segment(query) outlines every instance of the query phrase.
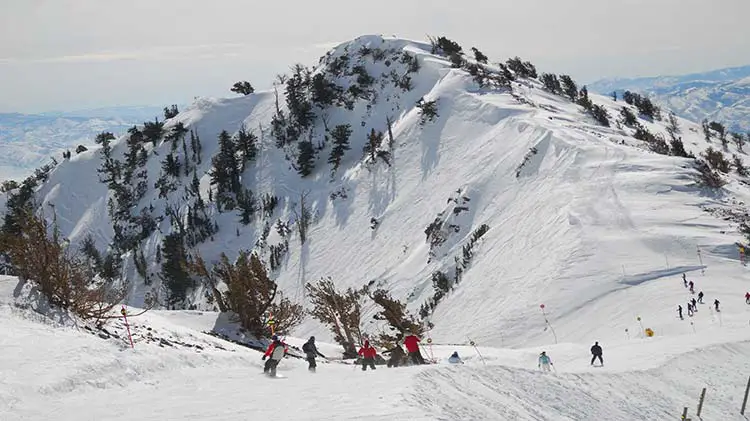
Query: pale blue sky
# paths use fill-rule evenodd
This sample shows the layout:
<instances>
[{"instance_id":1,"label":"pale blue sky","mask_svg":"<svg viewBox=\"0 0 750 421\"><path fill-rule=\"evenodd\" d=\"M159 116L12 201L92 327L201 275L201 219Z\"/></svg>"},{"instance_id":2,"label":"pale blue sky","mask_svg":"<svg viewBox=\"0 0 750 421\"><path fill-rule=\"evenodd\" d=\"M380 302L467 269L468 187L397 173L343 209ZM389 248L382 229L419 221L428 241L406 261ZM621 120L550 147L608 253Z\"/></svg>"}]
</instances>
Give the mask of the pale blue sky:
<instances>
[{"instance_id":1,"label":"pale blue sky","mask_svg":"<svg viewBox=\"0 0 750 421\"><path fill-rule=\"evenodd\" d=\"M0 111L34 112L120 105L187 103L195 96L230 96L229 88L235 80L248 79L258 88L269 87L275 73L284 72L294 62L313 65L332 43L348 40L362 34L379 33L423 40L428 35L445 35L466 47L476 46L496 61L516 54L533 61L542 70L571 74L582 82L605 77L686 73L722 67L750 64L750 1L746 0L417 0L380 0L373 2L334 0L302 1L210 0L0 0Z\"/></svg>"}]
</instances>

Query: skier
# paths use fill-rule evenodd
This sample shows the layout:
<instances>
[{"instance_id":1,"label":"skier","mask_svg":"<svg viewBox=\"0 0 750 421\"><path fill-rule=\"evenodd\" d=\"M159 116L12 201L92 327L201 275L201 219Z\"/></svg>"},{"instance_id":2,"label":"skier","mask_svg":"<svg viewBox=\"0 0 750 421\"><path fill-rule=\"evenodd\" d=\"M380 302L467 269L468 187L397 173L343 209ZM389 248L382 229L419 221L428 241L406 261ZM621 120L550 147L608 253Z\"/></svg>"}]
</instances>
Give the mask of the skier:
<instances>
[{"instance_id":1,"label":"skier","mask_svg":"<svg viewBox=\"0 0 750 421\"><path fill-rule=\"evenodd\" d=\"M320 356L322 358L327 358L318 351L315 342L315 337L311 336L307 342L302 346L302 350L306 355L306 359L309 364L308 370L311 372L316 372L316 356Z\"/></svg>"},{"instance_id":2,"label":"skier","mask_svg":"<svg viewBox=\"0 0 750 421\"><path fill-rule=\"evenodd\" d=\"M538 368L539 368L544 372L549 372L552 365L551 359L547 356L545 351L544 351L540 354L539 359Z\"/></svg>"},{"instance_id":3,"label":"skier","mask_svg":"<svg viewBox=\"0 0 750 421\"><path fill-rule=\"evenodd\" d=\"M591 364L593 366L596 359L598 358L601 364L602 367L603 365L602 353L602 349L598 343L599 342L595 342L595 343L591 348L592 357Z\"/></svg>"},{"instance_id":4,"label":"skier","mask_svg":"<svg viewBox=\"0 0 750 421\"><path fill-rule=\"evenodd\" d=\"M679 317L682 320L684 320L683 315L683 310L681 306L682 305L678 305L678 309L677 309Z\"/></svg>"},{"instance_id":5,"label":"skier","mask_svg":"<svg viewBox=\"0 0 750 421\"><path fill-rule=\"evenodd\" d=\"M698 294L698 301L696 302L700 303L703 303L703 297L704 295L702 291L701 290Z\"/></svg>"},{"instance_id":6,"label":"skier","mask_svg":"<svg viewBox=\"0 0 750 421\"><path fill-rule=\"evenodd\" d=\"M693 316L693 308L691 303L689 302L688 301L687 308L688 316L691 317Z\"/></svg>"},{"instance_id":7,"label":"skier","mask_svg":"<svg viewBox=\"0 0 750 421\"><path fill-rule=\"evenodd\" d=\"M718 313L719 311L720 313L719 306L720 303L718 299L715 299L714 303L715 309Z\"/></svg>"},{"instance_id":8,"label":"skier","mask_svg":"<svg viewBox=\"0 0 750 421\"><path fill-rule=\"evenodd\" d=\"M746 304L750 304L750 292L748 292L745 294Z\"/></svg>"},{"instance_id":9,"label":"skier","mask_svg":"<svg viewBox=\"0 0 750 421\"><path fill-rule=\"evenodd\" d=\"M426 364L420 352L418 344L421 341L418 337L412 334L410 334L404 339L403 343L407 349L410 358L413 364Z\"/></svg>"},{"instance_id":10,"label":"skier","mask_svg":"<svg viewBox=\"0 0 750 421\"><path fill-rule=\"evenodd\" d=\"M384 351L383 350L383 354L390 354L390 357L387 363L387 367L398 367L402 362L405 355L406 355L400 345L397 344L392 348L388 350Z\"/></svg>"},{"instance_id":11,"label":"skier","mask_svg":"<svg viewBox=\"0 0 750 421\"><path fill-rule=\"evenodd\" d=\"M688 283L686 279L686 275L684 272L682 275L683 282L686 289L688 287Z\"/></svg>"},{"instance_id":12,"label":"skier","mask_svg":"<svg viewBox=\"0 0 750 421\"><path fill-rule=\"evenodd\" d=\"M457 351L455 351L449 358L449 363L454 364L464 364L464 363L459 356Z\"/></svg>"},{"instance_id":13,"label":"skier","mask_svg":"<svg viewBox=\"0 0 750 421\"><path fill-rule=\"evenodd\" d=\"M689 285L689 289L691 293L694 293L694 285L693 281L690 281L688 285Z\"/></svg>"},{"instance_id":14,"label":"skier","mask_svg":"<svg viewBox=\"0 0 750 421\"><path fill-rule=\"evenodd\" d=\"M692 298L691 303L692 303L692 307L694 312L697 312L697 302L695 298Z\"/></svg>"},{"instance_id":15,"label":"skier","mask_svg":"<svg viewBox=\"0 0 750 421\"><path fill-rule=\"evenodd\" d=\"M262 358L262 360L266 360L267 357L270 357L264 366L264 373L272 377L276 377L276 369L281 359L285 357L288 350L287 345L279 339L277 335L272 335L272 343L270 344Z\"/></svg>"},{"instance_id":16,"label":"skier","mask_svg":"<svg viewBox=\"0 0 750 421\"><path fill-rule=\"evenodd\" d=\"M359 351L357 355L362 356L362 371L366 371L368 364L372 370L376 369L374 362L374 360L377 354L376 350L372 347L370 345L368 340L365 340L364 345Z\"/></svg>"}]
</instances>

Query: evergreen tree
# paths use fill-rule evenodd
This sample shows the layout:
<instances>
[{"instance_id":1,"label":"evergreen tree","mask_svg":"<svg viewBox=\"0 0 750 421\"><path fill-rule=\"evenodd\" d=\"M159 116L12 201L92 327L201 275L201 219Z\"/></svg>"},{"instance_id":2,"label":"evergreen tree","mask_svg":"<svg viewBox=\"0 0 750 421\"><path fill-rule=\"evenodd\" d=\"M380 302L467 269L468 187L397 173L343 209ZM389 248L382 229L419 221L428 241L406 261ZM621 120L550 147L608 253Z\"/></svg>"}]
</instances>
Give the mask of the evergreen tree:
<instances>
[{"instance_id":1,"label":"evergreen tree","mask_svg":"<svg viewBox=\"0 0 750 421\"><path fill-rule=\"evenodd\" d=\"M165 107L163 111L164 111L164 116L165 120L167 120L176 117L179 113L179 111L177 105L171 105L171 107Z\"/></svg>"},{"instance_id":2,"label":"evergreen tree","mask_svg":"<svg viewBox=\"0 0 750 421\"><path fill-rule=\"evenodd\" d=\"M301 133L311 126L314 120L315 115L312 110L312 104L307 98L307 90L311 82L309 70L299 64L295 66L293 75L287 80L285 93L287 105L289 112L289 118L293 124L287 126L287 140L291 141L297 139Z\"/></svg>"},{"instance_id":3,"label":"evergreen tree","mask_svg":"<svg viewBox=\"0 0 750 421\"><path fill-rule=\"evenodd\" d=\"M305 177L312 173L314 168L315 152L312 142L308 141L300 141L298 144L297 171L302 177Z\"/></svg>"},{"instance_id":4,"label":"evergreen tree","mask_svg":"<svg viewBox=\"0 0 750 421\"><path fill-rule=\"evenodd\" d=\"M223 207L229 209L233 208L234 203L233 194L238 192L240 187L240 178L239 167L236 156L235 145L228 132L225 130L219 134L219 152L212 159L212 168L210 172L211 180L211 184L217 186L216 191L217 194L216 199L220 209Z\"/></svg>"},{"instance_id":5,"label":"evergreen tree","mask_svg":"<svg viewBox=\"0 0 750 421\"><path fill-rule=\"evenodd\" d=\"M199 165L201 164L201 158L202 146L198 135L195 131L191 130L190 135L191 133L191 146L193 162Z\"/></svg>"},{"instance_id":6,"label":"evergreen tree","mask_svg":"<svg viewBox=\"0 0 750 421\"><path fill-rule=\"evenodd\" d=\"M254 89L251 84L247 81L239 81L234 84L230 90L232 92L247 96L254 93Z\"/></svg>"},{"instance_id":7,"label":"evergreen tree","mask_svg":"<svg viewBox=\"0 0 750 421\"><path fill-rule=\"evenodd\" d=\"M553 94L557 94L561 92L562 88L559 80L557 76L553 74L543 73L541 76L541 80L547 90Z\"/></svg>"},{"instance_id":8,"label":"evergreen tree","mask_svg":"<svg viewBox=\"0 0 750 421\"><path fill-rule=\"evenodd\" d=\"M162 169L165 173L174 177L179 177L181 165L179 161L179 158L170 153L166 157L162 164Z\"/></svg>"},{"instance_id":9,"label":"evergreen tree","mask_svg":"<svg viewBox=\"0 0 750 421\"><path fill-rule=\"evenodd\" d=\"M258 152L257 144L258 140L257 136L251 131L247 131L243 126L238 132L235 141L236 149L240 155L240 165L243 172L247 162L255 159Z\"/></svg>"},{"instance_id":10,"label":"evergreen tree","mask_svg":"<svg viewBox=\"0 0 750 421\"><path fill-rule=\"evenodd\" d=\"M564 93L570 100L575 102L578 97L578 89L577 85L569 75L560 75L559 80L561 84Z\"/></svg>"},{"instance_id":11,"label":"evergreen tree","mask_svg":"<svg viewBox=\"0 0 750 421\"><path fill-rule=\"evenodd\" d=\"M171 149L173 153L177 149L178 143L180 141L184 142L185 137L189 130L186 128L182 122L177 122L172 128L169 134L165 135L165 139L171 142ZM155 140L153 145L156 146Z\"/></svg>"},{"instance_id":12,"label":"evergreen tree","mask_svg":"<svg viewBox=\"0 0 750 421\"><path fill-rule=\"evenodd\" d=\"M487 64L488 62L488 57L476 48L472 46L472 49L471 49L474 54L475 60L480 63Z\"/></svg>"},{"instance_id":13,"label":"evergreen tree","mask_svg":"<svg viewBox=\"0 0 750 421\"><path fill-rule=\"evenodd\" d=\"M351 127L348 123L344 125L337 125L331 133L334 145L327 162L333 165L333 170L335 171L339 168L341 161L347 150L350 150L349 139L352 133Z\"/></svg>"},{"instance_id":14,"label":"evergreen tree","mask_svg":"<svg viewBox=\"0 0 750 421\"><path fill-rule=\"evenodd\" d=\"M333 105L343 92L343 89L334 83L329 81L322 73L317 73L312 79L311 91L312 93L312 102L322 108Z\"/></svg>"},{"instance_id":15,"label":"evergreen tree","mask_svg":"<svg viewBox=\"0 0 750 421\"><path fill-rule=\"evenodd\" d=\"M144 124L143 135L146 141L151 142L155 146L163 134L163 129L164 123L159 121L156 117L154 122L145 122Z\"/></svg>"},{"instance_id":16,"label":"evergreen tree","mask_svg":"<svg viewBox=\"0 0 750 421\"><path fill-rule=\"evenodd\" d=\"M382 132L376 132L374 128L373 128L367 138L367 142L363 149L364 153L369 156L369 159L374 163L378 155L378 149L381 145L383 141L384 136Z\"/></svg>"},{"instance_id":17,"label":"evergreen tree","mask_svg":"<svg viewBox=\"0 0 750 421\"><path fill-rule=\"evenodd\" d=\"M250 223L253 216L257 209L257 201L252 191L248 189L243 189L237 196L237 204L240 211L241 223L245 225Z\"/></svg>"},{"instance_id":18,"label":"evergreen tree","mask_svg":"<svg viewBox=\"0 0 750 421\"><path fill-rule=\"evenodd\" d=\"M747 169L744 165L742 160L737 154L733 154L733 165L738 175L743 176L743 177L748 175L748 173Z\"/></svg>"},{"instance_id":19,"label":"evergreen tree","mask_svg":"<svg viewBox=\"0 0 750 421\"><path fill-rule=\"evenodd\" d=\"M187 270L187 257L182 236L178 233L172 233L164 237L161 250L162 260L160 276L169 293L168 303L174 308L185 302L188 292L192 285L192 281Z\"/></svg>"}]
</instances>

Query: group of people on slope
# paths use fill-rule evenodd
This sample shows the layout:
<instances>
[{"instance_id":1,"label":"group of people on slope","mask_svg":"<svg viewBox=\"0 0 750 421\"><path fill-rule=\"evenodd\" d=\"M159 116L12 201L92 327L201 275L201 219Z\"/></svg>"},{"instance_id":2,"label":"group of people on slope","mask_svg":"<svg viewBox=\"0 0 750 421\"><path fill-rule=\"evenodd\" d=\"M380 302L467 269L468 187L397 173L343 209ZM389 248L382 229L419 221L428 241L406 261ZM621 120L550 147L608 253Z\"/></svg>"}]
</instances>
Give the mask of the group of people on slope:
<instances>
[{"instance_id":1,"label":"group of people on slope","mask_svg":"<svg viewBox=\"0 0 750 421\"><path fill-rule=\"evenodd\" d=\"M546 353L546 351L542 351L538 359L538 367L541 371L546 372L550 372L553 365L550 357ZM596 343L590 349L592 356L591 363L592 367L597 359L600 361L600 366L603 366L603 360L602 356L603 352L601 347L598 342L594 342Z\"/></svg>"},{"instance_id":2,"label":"group of people on slope","mask_svg":"<svg viewBox=\"0 0 750 421\"><path fill-rule=\"evenodd\" d=\"M704 294L703 291L699 291L697 295L697 300L694 298L690 299L687 304L687 310L688 316L692 317L694 313L698 311L697 306L698 303L704 304L703 303ZM685 288L688 288L691 294L695 294L694 283L693 281L687 281L685 273L682 273L682 278ZM677 307L678 317L682 320L684 320L683 313L683 307L680 305ZM715 299L713 303L716 312L720 311L719 307L720 303L718 299ZM750 304L750 292L745 294L746 303Z\"/></svg>"},{"instance_id":3,"label":"group of people on slope","mask_svg":"<svg viewBox=\"0 0 750 421\"><path fill-rule=\"evenodd\" d=\"M421 354L419 346L420 338L413 334L408 333L402 343L406 347L408 354L406 354L398 343L392 348L383 352L383 354L390 354L390 358L387 363L387 367L397 367L402 364L407 355L410 362L415 365L420 365L426 363ZM274 335L262 358L265 362L264 372L270 376L276 376L276 369L279 363L288 353L288 345L281 340L278 336ZM307 342L302 346L302 350L305 354L308 365L308 371L316 372L316 357L327 358L317 348L315 344L315 337L311 336ZM364 344L357 353L361 358L362 370L366 371L369 366L372 370L376 369L375 362L377 355L377 350L369 344L369 340L365 340ZM450 363L464 363L455 351L449 359Z\"/></svg>"},{"instance_id":4,"label":"group of people on slope","mask_svg":"<svg viewBox=\"0 0 750 421\"><path fill-rule=\"evenodd\" d=\"M422 356L419 348L420 338L413 334L408 333L403 340L402 344L406 347L408 354L408 359L415 365L425 364L425 360ZM365 372L368 366L372 369L376 369L375 364L375 359L377 355L376 349L371 346L368 340L365 340L364 345L358 352L358 355L362 357L362 370ZM390 358L387 362L387 367L397 367L402 364L404 358L407 354L403 350L398 342L394 347L383 352L383 354L390 354Z\"/></svg>"}]
</instances>

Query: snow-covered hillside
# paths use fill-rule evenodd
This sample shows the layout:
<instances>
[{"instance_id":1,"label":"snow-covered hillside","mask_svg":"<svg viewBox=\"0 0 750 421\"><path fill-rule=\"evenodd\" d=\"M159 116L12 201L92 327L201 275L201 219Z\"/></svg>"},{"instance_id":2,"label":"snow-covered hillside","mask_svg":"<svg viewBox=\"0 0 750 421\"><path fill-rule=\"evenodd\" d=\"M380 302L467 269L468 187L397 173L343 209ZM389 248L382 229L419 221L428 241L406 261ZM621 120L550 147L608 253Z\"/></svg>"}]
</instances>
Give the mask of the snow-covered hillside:
<instances>
[{"instance_id":1,"label":"snow-covered hillside","mask_svg":"<svg viewBox=\"0 0 750 421\"><path fill-rule=\"evenodd\" d=\"M168 298L159 277L163 241L182 224L206 261L215 263L222 252L234 259L241 249L255 249L268 263L276 252L273 275L287 297L305 303L304 283L330 276L338 286L358 288L370 283L388 290L416 313L434 297L433 279L439 272L452 281L459 261L462 268L460 280L427 318L435 326L431 334L445 342L464 343L468 337L490 346L522 347L550 343L551 333L539 308L543 302L558 339L573 343L622 338L625 328L638 332L637 315L664 336L690 333L690 326L674 317L675 306L687 298L669 277L684 272L700 280L699 246L704 260L714 255L734 268L731 277L743 276L734 244L739 239L736 222L714 216L729 209L743 215L748 192L743 179L726 175L730 183L718 192L696 186L693 159L653 154L646 143L632 137L634 130L615 122L624 103L593 95L589 98L609 112L612 127L603 127L573 102L545 90L539 80L519 77L507 87L480 86L470 72L473 59L454 69L447 57L431 53L429 44L367 35L334 48L307 77L319 76L348 94L312 109L313 122L286 145L271 130L277 104L273 90L230 99L202 99L165 124L165 134L182 123L202 144L197 154L193 142L168 141L133 143L143 160L129 178L135 200L116 223L120 238L135 239L137 246L124 254L123 273L133 286L129 304L140 307L147 293L156 294L164 304ZM114 192L101 182L102 151L88 151L56 166L36 194L42 209L55 211L58 225L75 247L91 234L102 251L117 240L110 211L117 208ZM217 211L217 186L210 185L211 158L219 153L217 137L223 129L234 135L243 125L259 137L257 157L246 164L240 182L256 196L273 195L280 202L268 212L255 212L245 225L238 210ZM336 172L325 162L331 150L330 129L349 123L351 144ZM678 120L685 148L697 155L708 147L695 123ZM304 179L295 168L302 142L309 140L317 151L316 168ZM313 217L306 242L302 245L295 226L302 196ZM190 290L187 304L199 309L215 309L205 301L208 293L200 285ZM361 152L372 130L384 133L373 160ZM728 302L742 298L743 290L718 288L706 297ZM328 338L326 329L309 318L295 332ZM423 97L426 104L435 100L437 114L433 120L423 119L416 104ZM123 160L130 136L113 141L112 160ZM665 133L666 122L639 120L652 133ZM170 155L182 165L175 176L163 175ZM288 103L280 86L279 109L288 117ZM207 220L209 229L191 226L197 219ZM482 71L504 77L497 65ZM370 321L364 329L374 334L379 328ZM389 119L394 142L387 139ZM274 228L287 223L291 231Z\"/></svg>"},{"instance_id":2,"label":"snow-covered hillside","mask_svg":"<svg viewBox=\"0 0 750 421\"><path fill-rule=\"evenodd\" d=\"M319 348L330 360L321 359L317 373L308 374L305 362L289 357L279 365L280 380L262 377L261 353L203 334L218 323L215 314L191 311L155 311L129 318L135 346L131 348L122 318L109 323L107 334L90 331L67 320L47 318L36 312L38 302L28 300L35 295L14 278L0 276L0 345L4 351L0 364L0 419L11 421L59 420L70 421L84 419L115 420L125 415L140 420L191 419L228 421L275 417L305 420L577 420L678 420L684 406L694 418L701 388L708 389L701 414L704 420L744 420L739 413L747 374L750 332L746 326L733 328L713 320L706 305L696 314L697 333L687 333L678 337L625 338L603 343L605 367L588 366L587 344L566 343L544 347L555 365L553 373L541 373L535 368L539 348L512 350L498 348L442 345L424 346L423 353L436 359L438 364L419 367L385 368L366 372L337 360L336 346L319 343ZM446 358L456 350L463 359L464 365L447 365ZM746 313L741 304L727 307L727 312ZM298 346L303 340L288 338L289 344ZM671 287L680 288L677 278Z\"/></svg>"},{"instance_id":3,"label":"snow-covered hillside","mask_svg":"<svg viewBox=\"0 0 750 421\"><path fill-rule=\"evenodd\" d=\"M722 69L709 72L677 76L652 77L631 79L605 79L589 85L590 90L606 95L614 91L630 90L647 94L680 116L695 121L701 121L705 118L726 124L733 131L750 132L750 65L741 67Z\"/></svg>"},{"instance_id":4,"label":"snow-covered hillside","mask_svg":"<svg viewBox=\"0 0 750 421\"><path fill-rule=\"evenodd\" d=\"M161 108L149 107L114 107L104 109L84 110L76 112L35 114L0 113L0 179L5 180L10 179L19 180L33 173L35 169L50 162L52 158L62 161L62 153L69 149L74 153L79 144L89 148L95 145L93 141L98 132L106 131L121 134L134 125L149 121L161 114Z\"/></svg>"}]
</instances>

